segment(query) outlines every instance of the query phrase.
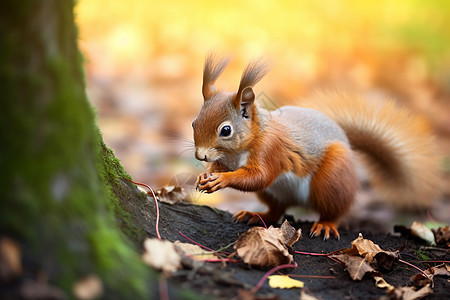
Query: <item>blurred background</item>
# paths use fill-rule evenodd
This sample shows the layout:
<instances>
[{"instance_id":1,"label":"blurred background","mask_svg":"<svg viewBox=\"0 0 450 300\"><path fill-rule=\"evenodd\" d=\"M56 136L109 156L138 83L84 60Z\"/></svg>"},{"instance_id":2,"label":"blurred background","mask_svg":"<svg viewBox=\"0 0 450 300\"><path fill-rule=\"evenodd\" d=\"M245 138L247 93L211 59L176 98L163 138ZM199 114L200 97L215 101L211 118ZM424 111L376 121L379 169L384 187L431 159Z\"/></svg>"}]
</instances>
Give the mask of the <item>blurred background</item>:
<instances>
[{"instance_id":1,"label":"blurred background","mask_svg":"<svg viewBox=\"0 0 450 300\"><path fill-rule=\"evenodd\" d=\"M450 143L450 2L445 0L425 1L414 0L344 1L216 1L88 0L79 0L75 10L79 33L79 43L85 58L88 97L98 112L98 123L107 145L112 148L126 170L135 180L149 184L156 189L168 185L183 185L194 202L208 204L235 212L242 209L255 210L264 209L252 195L231 190L205 195L193 192L193 183L204 166L193 158L191 123L202 106L201 85L203 62L210 49L231 58L231 63L216 84L217 89L236 90L243 68L250 59L263 56L272 64L272 70L254 89L262 106L273 108L292 103L318 89L342 89L360 93L369 98L392 98L416 112L428 117L438 138L439 146L445 156L442 166L448 183ZM391 211L379 208L371 202L376 196L367 188L362 191L350 215L384 220ZM432 212L433 216L442 221L450 222L450 184L446 184L446 195Z\"/></svg>"}]
</instances>

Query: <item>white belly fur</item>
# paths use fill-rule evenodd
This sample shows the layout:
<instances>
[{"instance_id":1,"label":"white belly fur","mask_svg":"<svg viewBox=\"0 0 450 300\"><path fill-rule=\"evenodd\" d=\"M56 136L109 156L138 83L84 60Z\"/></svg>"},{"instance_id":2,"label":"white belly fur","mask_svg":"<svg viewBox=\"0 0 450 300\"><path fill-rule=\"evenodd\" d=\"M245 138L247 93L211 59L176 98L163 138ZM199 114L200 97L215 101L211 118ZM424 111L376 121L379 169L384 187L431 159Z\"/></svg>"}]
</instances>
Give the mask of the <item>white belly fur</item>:
<instances>
[{"instance_id":1,"label":"white belly fur","mask_svg":"<svg viewBox=\"0 0 450 300\"><path fill-rule=\"evenodd\" d=\"M304 177L300 177L291 172L287 172L289 173L284 173L279 176L265 191L275 198L281 203L285 203L289 206L301 205L305 206L306 204L307 206L310 189L311 175Z\"/></svg>"}]
</instances>

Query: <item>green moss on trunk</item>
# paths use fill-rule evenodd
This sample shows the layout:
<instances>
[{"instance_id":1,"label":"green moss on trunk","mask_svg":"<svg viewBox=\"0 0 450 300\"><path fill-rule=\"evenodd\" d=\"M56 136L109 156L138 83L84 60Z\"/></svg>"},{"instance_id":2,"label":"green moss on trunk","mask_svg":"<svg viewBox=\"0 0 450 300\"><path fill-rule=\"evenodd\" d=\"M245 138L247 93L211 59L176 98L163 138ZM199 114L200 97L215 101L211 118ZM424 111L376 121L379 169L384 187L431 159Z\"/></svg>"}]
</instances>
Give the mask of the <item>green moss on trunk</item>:
<instances>
[{"instance_id":1,"label":"green moss on trunk","mask_svg":"<svg viewBox=\"0 0 450 300\"><path fill-rule=\"evenodd\" d=\"M82 59L76 44L77 33L74 25L72 1L42 1L38 0L18 1L11 0L0 3L0 88L2 95L2 102L0 162L1 177L0 184L0 233L18 239L48 274L51 281L61 287L70 295L73 283L91 273L99 275L106 286L107 298L127 299L134 298L147 298L149 272L141 263L131 244L118 228L116 218L120 219L124 227L131 228L126 213L120 209L113 191L117 193L117 178L126 175L114 155L103 145L92 110L86 98L82 67Z\"/></svg>"}]
</instances>

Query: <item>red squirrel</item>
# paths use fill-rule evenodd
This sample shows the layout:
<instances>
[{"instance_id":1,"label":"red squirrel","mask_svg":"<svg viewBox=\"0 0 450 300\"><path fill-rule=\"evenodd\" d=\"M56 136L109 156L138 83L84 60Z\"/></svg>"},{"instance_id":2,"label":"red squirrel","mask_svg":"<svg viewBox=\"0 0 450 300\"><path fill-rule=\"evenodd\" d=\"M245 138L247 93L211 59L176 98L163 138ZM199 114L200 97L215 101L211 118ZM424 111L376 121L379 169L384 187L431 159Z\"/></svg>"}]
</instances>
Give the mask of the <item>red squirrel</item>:
<instances>
[{"instance_id":1,"label":"red squirrel","mask_svg":"<svg viewBox=\"0 0 450 300\"><path fill-rule=\"evenodd\" d=\"M423 206L438 195L438 166L429 127L424 120L396 107L393 102L372 103L360 98L338 93L318 93L312 99L299 102L302 107L286 106L270 112L256 106L253 87L268 71L267 65L257 61L251 62L244 71L237 92L224 92L216 90L213 85L228 63L227 59L220 59L211 54L207 57L204 68L202 92L204 103L198 115L192 123L194 135L195 156L198 160L207 162L207 170L198 177L196 187L201 192L211 193L227 187L247 192L255 192L260 200L267 205L269 211L256 213L268 224L277 223L288 207L299 205L308 206L320 214L319 220L313 224L310 233L311 237L320 236L324 230L324 239L328 239L331 233L339 239L338 223L350 208L359 185L353 164L354 151L363 153L372 178L373 185L379 189L384 197L403 206ZM236 222L259 223L259 217L249 211L241 211L232 216Z\"/></svg>"}]
</instances>

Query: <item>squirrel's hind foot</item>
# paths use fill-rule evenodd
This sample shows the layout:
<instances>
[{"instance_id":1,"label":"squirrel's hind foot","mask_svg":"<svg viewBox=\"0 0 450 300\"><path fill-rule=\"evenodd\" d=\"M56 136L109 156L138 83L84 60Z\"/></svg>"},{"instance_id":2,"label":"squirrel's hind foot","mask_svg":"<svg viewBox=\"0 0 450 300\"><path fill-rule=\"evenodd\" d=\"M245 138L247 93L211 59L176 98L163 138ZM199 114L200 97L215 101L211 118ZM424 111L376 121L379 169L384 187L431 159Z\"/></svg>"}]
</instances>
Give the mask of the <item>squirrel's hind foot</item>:
<instances>
[{"instance_id":1,"label":"squirrel's hind foot","mask_svg":"<svg viewBox=\"0 0 450 300\"><path fill-rule=\"evenodd\" d=\"M332 232L335 237L339 240L340 236L338 231L335 222L330 222L320 221L314 223L310 231L310 237L317 237L321 235L322 234L322 230L324 230L324 236L323 241L327 240L330 236L330 231Z\"/></svg>"}]
</instances>

